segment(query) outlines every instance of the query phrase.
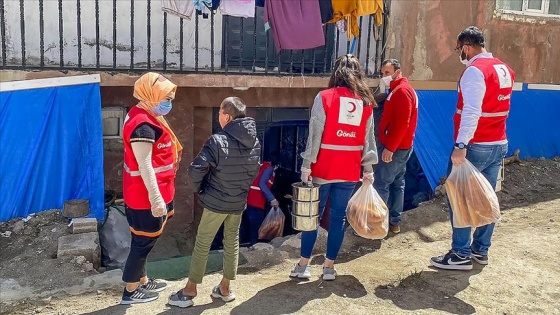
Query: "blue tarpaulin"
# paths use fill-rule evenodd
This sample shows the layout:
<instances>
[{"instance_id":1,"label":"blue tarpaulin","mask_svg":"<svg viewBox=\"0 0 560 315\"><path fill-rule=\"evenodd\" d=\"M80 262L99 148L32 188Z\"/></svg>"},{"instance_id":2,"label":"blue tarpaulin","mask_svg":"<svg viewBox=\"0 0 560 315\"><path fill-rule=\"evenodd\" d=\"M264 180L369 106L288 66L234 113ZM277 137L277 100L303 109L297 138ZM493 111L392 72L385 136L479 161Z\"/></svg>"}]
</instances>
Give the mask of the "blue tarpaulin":
<instances>
[{"instance_id":1,"label":"blue tarpaulin","mask_svg":"<svg viewBox=\"0 0 560 315\"><path fill-rule=\"evenodd\" d=\"M560 90L550 90L528 89L525 84L521 91L514 91L511 100L510 114L507 121L507 134L509 142L509 154L520 148L520 158L537 158L542 157L549 158L560 155L560 128L557 121L560 116ZM433 190L437 186L440 178L445 176L453 144L453 125L452 118L456 108L457 96L457 91L417 91L420 103L419 108L419 118L414 147L416 153Z\"/></svg>"},{"instance_id":2,"label":"blue tarpaulin","mask_svg":"<svg viewBox=\"0 0 560 315\"><path fill-rule=\"evenodd\" d=\"M72 77L60 79L53 79L50 84L43 80L40 88L22 89L22 82L16 83L20 87L10 90L9 83L3 83L0 100L0 222L50 209L61 209L68 199L88 199L90 204L90 217L103 219L104 205L103 148L101 114L100 88L98 83L72 84ZM81 82L88 81L86 77L96 77L99 82L98 76L74 77L74 81ZM32 80L24 83L33 87ZM64 82L64 86L59 85Z\"/></svg>"}]
</instances>

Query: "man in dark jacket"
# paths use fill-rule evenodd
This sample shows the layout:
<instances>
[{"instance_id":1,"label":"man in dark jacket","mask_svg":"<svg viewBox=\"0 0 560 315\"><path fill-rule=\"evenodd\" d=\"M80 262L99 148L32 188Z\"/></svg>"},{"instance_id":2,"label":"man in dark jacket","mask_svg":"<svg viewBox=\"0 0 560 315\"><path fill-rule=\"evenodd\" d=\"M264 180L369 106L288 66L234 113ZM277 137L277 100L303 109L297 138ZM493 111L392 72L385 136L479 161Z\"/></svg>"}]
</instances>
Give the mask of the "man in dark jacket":
<instances>
[{"instance_id":1,"label":"man in dark jacket","mask_svg":"<svg viewBox=\"0 0 560 315\"><path fill-rule=\"evenodd\" d=\"M251 184L255 178L259 168L260 144L257 138L256 125L254 119L245 116L245 106L242 100L236 97L228 97L221 103L219 114L219 121L223 130L213 135L207 140L199 154L195 158L189 167L189 175L194 191L198 193L200 203L204 208L198 231L190 265L188 281L185 287L169 297L169 305L181 307L188 307L193 305L193 298L197 296L197 284L201 283L204 275L211 244L220 226L224 223L224 244L223 277L219 285L215 286L212 292L212 297L221 298L225 303L235 299L235 295L230 289L230 280L235 280L237 271L239 248L239 229L242 217L242 213L246 208L247 197Z\"/></svg>"}]
</instances>

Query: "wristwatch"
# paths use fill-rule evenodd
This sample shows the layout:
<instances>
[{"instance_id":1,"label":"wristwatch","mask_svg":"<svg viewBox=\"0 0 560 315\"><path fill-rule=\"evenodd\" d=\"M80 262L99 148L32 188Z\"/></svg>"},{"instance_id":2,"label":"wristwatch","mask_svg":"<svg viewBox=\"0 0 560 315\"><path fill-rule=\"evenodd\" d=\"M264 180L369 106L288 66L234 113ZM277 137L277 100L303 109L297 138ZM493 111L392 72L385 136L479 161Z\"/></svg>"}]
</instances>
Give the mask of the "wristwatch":
<instances>
[{"instance_id":1,"label":"wristwatch","mask_svg":"<svg viewBox=\"0 0 560 315\"><path fill-rule=\"evenodd\" d=\"M461 142L462 143L455 143L454 147L458 149L466 149L466 145L465 144Z\"/></svg>"}]
</instances>

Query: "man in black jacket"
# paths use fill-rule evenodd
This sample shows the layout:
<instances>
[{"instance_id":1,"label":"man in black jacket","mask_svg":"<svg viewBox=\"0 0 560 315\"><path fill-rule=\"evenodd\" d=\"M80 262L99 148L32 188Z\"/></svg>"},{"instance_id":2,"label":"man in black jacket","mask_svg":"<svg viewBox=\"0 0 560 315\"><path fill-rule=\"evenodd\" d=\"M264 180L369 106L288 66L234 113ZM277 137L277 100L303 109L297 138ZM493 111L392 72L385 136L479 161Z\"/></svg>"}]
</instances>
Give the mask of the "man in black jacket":
<instances>
[{"instance_id":1,"label":"man in black jacket","mask_svg":"<svg viewBox=\"0 0 560 315\"><path fill-rule=\"evenodd\" d=\"M198 155L189 166L189 175L194 191L198 193L200 203L204 208L197 235L189 272L188 282L184 288L171 295L169 299L169 305L181 307L188 307L193 305L193 299L197 294L197 284L201 283L204 275L211 244L220 226L224 223L224 245L223 278L219 285L215 286L212 292L212 297L221 298L225 303L235 299L235 295L230 289L230 280L235 280L237 271L239 248L239 229L242 217L242 213L246 208L246 200L250 187L258 172L261 147L257 138L256 125L254 119L245 116L245 106L242 100L236 97L228 97L221 103L219 114L219 121L223 130L211 136L206 142Z\"/></svg>"}]
</instances>

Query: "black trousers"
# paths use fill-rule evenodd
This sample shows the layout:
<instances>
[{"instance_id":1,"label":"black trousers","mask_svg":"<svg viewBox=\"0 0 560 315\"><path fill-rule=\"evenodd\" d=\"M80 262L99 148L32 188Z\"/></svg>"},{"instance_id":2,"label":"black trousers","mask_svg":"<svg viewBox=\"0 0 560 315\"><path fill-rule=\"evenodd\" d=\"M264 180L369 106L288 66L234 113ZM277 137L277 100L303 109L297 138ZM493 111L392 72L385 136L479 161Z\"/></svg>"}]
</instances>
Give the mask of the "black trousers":
<instances>
[{"instance_id":1,"label":"black trousers","mask_svg":"<svg viewBox=\"0 0 560 315\"><path fill-rule=\"evenodd\" d=\"M140 236L132 234L130 251L124 268L123 273L122 279L124 282L131 283L137 282L143 277L147 275L146 265L147 257L148 255L155 245L157 241L157 237L155 238Z\"/></svg>"},{"instance_id":2,"label":"black trousers","mask_svg":"<svg viewBox=\"0 0 560 315\"><path fill-rule=\"evenodd\" d=\"M157 218L153 217L149 209L138 210L125 206L127 220L130 226L135 231L131 231L131 244L128 257L124 267L122 279L124 282L131 283L139 282L139 279L147 275L146 264L148 255L155 245L163 230L164 225L167 219L172 216L173 206L173 201L167 204L168 215Z\"/></svg>"}]
</instances>

